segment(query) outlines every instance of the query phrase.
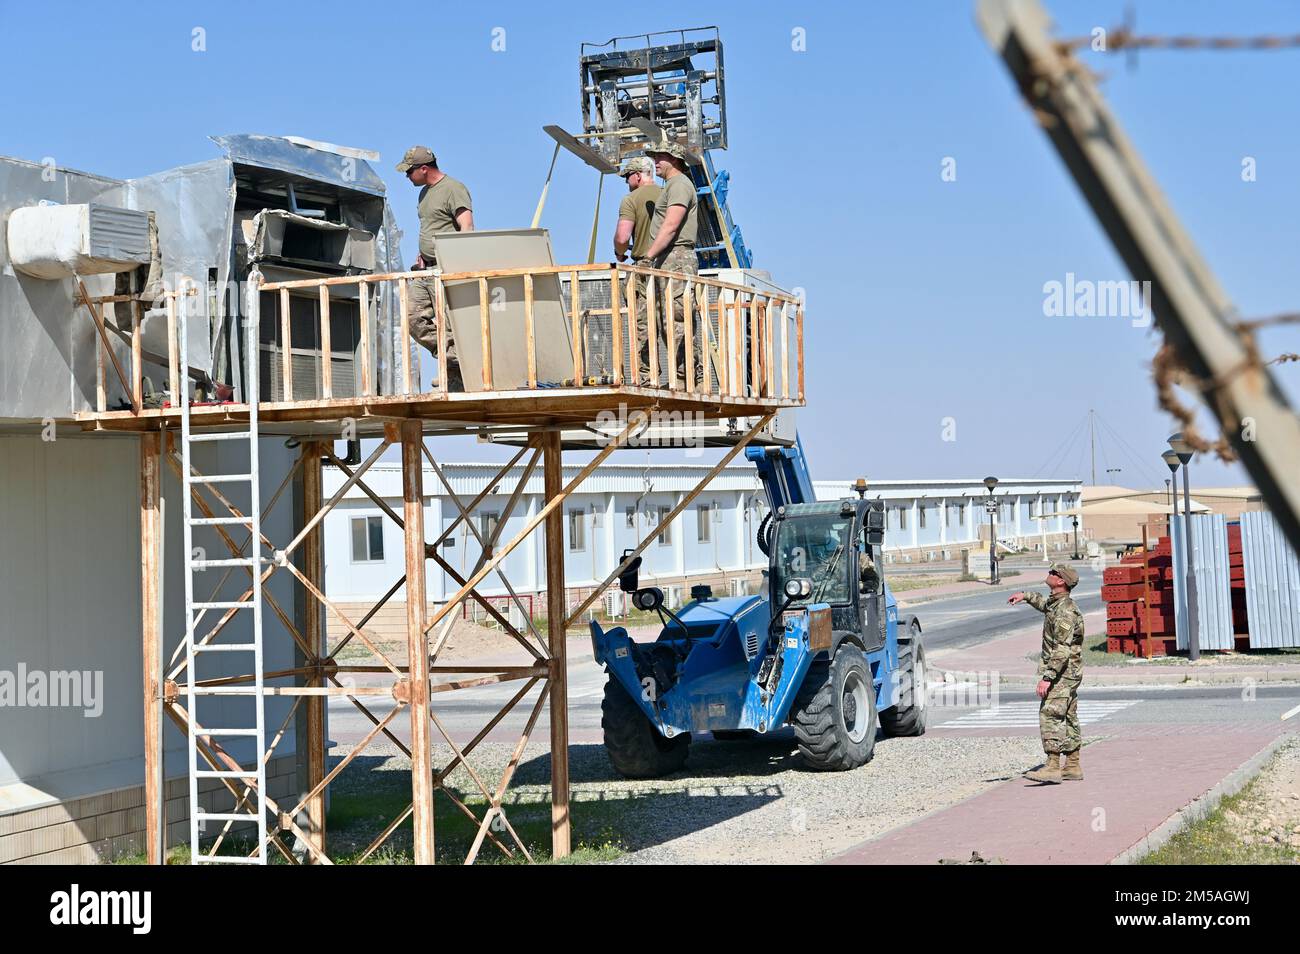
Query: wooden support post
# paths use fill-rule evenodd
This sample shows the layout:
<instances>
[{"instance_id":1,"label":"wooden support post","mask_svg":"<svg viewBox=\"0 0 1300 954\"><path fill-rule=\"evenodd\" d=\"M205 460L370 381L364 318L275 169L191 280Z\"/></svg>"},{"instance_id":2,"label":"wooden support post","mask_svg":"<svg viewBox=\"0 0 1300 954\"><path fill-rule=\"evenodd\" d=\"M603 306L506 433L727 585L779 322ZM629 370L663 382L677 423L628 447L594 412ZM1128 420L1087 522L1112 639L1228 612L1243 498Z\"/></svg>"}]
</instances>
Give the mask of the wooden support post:
<instances>
[{"instance_id":1,"label":"wooden support post","mask_svg":"<svg viewBox=\"0 0 1300 954\"><path fill-rule=\"evenodd\" d=\"M550 656L549 665L551 770L552 778L552 853L554 858L568 857L571 849L569 787L566 637L564 624L567 616L564 567L564 508L556 506L547 516L545 536L547 611ZM564 485L562 469L561 434L557 431L548 431L543 437L544 467L544 489L547 502L560 496Z\"/></svg>"},{"instance_id":2,"label":"wooden support post","mask_svg":"<svg viewBox=\"0 0 1300 954\"><path fill-rule=\"evenodd\" d=\"M580 284L577 269L570 272L572 342L573 352L573 366L574 386L581 387L585 373L583 364L584 346L584 341L580 318L580 300L579 296Z\"/></svg>"},{"instance_id":3,"label":"wooden support post","mask_svg":"<svg viewBox=\"0 0 1300 954\"><path fill-rule=\"evenodd\" d=\"M364 280L358 283L358 298L360 334L361 390L363 396L369 396L372 392L372 358L369 301L369 286Z\"/></svg>"},{"instance_id":4,"label":"wooden support post","mask_svg":"<svg viewBox=\"0 0 1300 954\"><path fill-rule=\"evenodd\" d=\"M141 557L144 754L145 845L147 864L163 865L166 824L163 784L163 738L161 589L160 585L161 493L160 441L158 432L150 431L140 436L140 535Z\"/></svg>"},{"instance_id":5,"label":"wooden support post","mask_svg":"<svg viewBox=\"0 0 1300 954\"><path fill-rule=\"evenodd\" d=\"M400 334L402 353L403 394L412 394L411 365L410 361L411 351L408 280L404 278L398 280L399 298Z\"/></svg>"},{"instance_id":6,"label":"wooden support post","mask_svg":"<svg viewBox=\"0 0 1300 954\"><path fill-rule=\"evenodd\" d=\"M429 663L426 631L425 542L422 475L422 421L408 420L390 427L399 427L402 453L408 654L409 668L409 703L411 719L411 747L414 859L416 864L431 865L435 862L434 837L434 792L429 709Z\"/></svg>"},{"instance_id":7,"label":"wooden support post","mask_svg":"<svg viewBox=\"0 0 1300 954\"><path fill-rule=\"evenodd\" d=\"M307 745L306 760L307 791L314 791L324 778L326 770L326 696L314 695L305 700ZM302 526L306 525L322 508L322 458L327 446L314 441L303 444L302 497ZM307 681L309 687L325 687L325 681L320 662L326 657L325 630L321 604L308 593L304 593L303 637L316 657L304 660L314 671ZM303 540L302 567L304 575L321 591L325 590L324 571L323 525L318 523ZM311 853L312 857L324 853L326 842L326 813L324 790L307 801L305 827L316 850Z\"/></svg>"},{"instance_id":8,"label":"wooden support post","mask_svg":"<svg viewBox=\"0 0 1300 954\"><path fill-rule=\"evenodd\" d=\"M281 333L282 382L281 393L281 401L294 401L293 380L291 323L291 307L289 290L282 288L279 292L279 305Z\"/></svg>"},{"instance_id":9,"label":"wooden support post","mask_svg":"<svg viewBox=\"0 0 1300 954\"><path fill-rule=\"evenodd\" d=\"M534 309L534 294L533 277L530 273L523 276L524 285L525 339L527 371L527 387L534 390L537 386L537 372Z\"/></svg>"},{"instance_id":10,"label":"wooden support post","mask_svg":"<svg viewBox=\"0 0 1300 954\"><path fill-rule=\"evenodd\" d=\"M322 398L327 399L332 398L332 332L330 312L330 296L328 287L323 285L319 288L320 318L320 340L322 357L321 366L321 387Z\"/></svg>"},{"instance_id":11,"label":"wooden support post","mask_svg":"<svg viewBox=\"0 0 1300 954\"><path fill-rule=\"evenodd\" d=\"M780 345L781 363L781 395L782 399L788 399L790 395L789 332L788 302L783 300L781 304L780 317L780 333L781 341Z\"/></svg>"},{"instance_id":12,"label":"wooden support post","mask_svg":"<svg viewBox=\"0 0 1300 954\"><path fill-rule=\"evenodd\" d=\"M796 308L796 339L797 361L797 398L802 403L805 397L805 375L803 330L804 326L804 309L801 301Z\"/></svg>"},{"instance_id":13,"label":"wooden support post","mask_svg":"<svg viewBox=\"0 0 1300 954\"><path fill-rule=\"evenodd\" d=\"M140 326L142 317L142 303L137 300L130 304L132 320L131 356L132 370L132 402L138 409L143 407L143 357Z\"/></svg>"},{"instance_id":14,"label":"wooden support post","mask_svg":"<svg viewBox=\"0 0 1300 954\"><path fill-rule=\"evenodd\" d=\"M186 307L186 303L173 294L168 294L166 299L167 315L168 358L168 388L172 407L180 407L180 388L181 372L179 366L179 350L177 332L177 307Z\"/></svg>"},{"instance_id":15,"label":"wooden support post","mask_svg":"<svg viewBox=\"0 0 1300 954\"><path fill-rule=\"evenodd\" d=\"M490 304L488 298L489 290L486 278L479 278L480 321L482 372L481 377L484 391L489 391L493 390L492 346L489 313Z\"/></svg>"},{"instance_id":16,"label":"wooden support post","mask_svg":"<svg viewBox=\"0 0 1300 954\"><path fill-rule=\"evenodd\" d=\"M611 316L612 374L613 386L618 387L623 384L623 370L624 366L621 309L621 273L616 265L610 268ZM632 354L633 373L635 378L636 359L635 350ZM632 314L632 307L629 303L628 313Z\"/></svg>"}]
</instances>

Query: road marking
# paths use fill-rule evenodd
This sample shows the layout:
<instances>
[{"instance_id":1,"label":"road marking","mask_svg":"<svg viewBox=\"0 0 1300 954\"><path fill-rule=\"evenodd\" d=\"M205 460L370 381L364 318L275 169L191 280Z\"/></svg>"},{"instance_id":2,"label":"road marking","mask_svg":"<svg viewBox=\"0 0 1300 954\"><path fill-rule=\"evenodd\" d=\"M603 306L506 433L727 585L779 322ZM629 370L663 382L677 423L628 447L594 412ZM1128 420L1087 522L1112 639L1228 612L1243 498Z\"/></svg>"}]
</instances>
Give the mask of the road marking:
<instances>
[{"instance_id":1,"label":"road marking","mask_svg":"<svg viewBox=\"0 0 1300 954\"><path fill-rule=\"evenodd\" d=\"M1281 715L1281 720L1286 720L1299 713L1300 713L1300 705L1298 705Z\"/></svg>"},{"instance_id":2,"label":"road marking","mask_svg":"<svg viewBox=\"0 0 1300 954\"><path fill-rule=\"evenodd\" d=\"M1034 702L1012 702L972 711L938 725L933 728L1029 728L1039 726L1038 714L1039 704ZM1081 700L1077 706L1080 725L1094 723L1136 704L1139 700L1117 700L1113 701Z\"/></svg>"}]
</instances>

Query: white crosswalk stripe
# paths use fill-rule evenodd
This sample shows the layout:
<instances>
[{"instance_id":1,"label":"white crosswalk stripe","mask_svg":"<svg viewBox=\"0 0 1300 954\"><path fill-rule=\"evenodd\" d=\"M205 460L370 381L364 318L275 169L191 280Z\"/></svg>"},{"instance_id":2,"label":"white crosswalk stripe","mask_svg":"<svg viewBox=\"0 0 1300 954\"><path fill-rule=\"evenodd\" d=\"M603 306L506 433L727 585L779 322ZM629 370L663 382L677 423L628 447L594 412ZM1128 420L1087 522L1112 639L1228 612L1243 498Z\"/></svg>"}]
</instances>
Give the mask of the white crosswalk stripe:
<instances>
[{"instance_id":1,"label":"white crosswalk stripe","mask_svg":"<svg viewBox=\"0 0 1300 954\"><path fill-rule=\"evenodd\" d=\"M933 727L938 728L1035 728L1039 725L1038 716L1039 704L1033 701L1005 703L975 710ZM1078 713L1080 724L1094 723L1136 704L1140 700L1117 700L1113 701L1081 700L1078 705Z\"/></svg>"}]
</instances>

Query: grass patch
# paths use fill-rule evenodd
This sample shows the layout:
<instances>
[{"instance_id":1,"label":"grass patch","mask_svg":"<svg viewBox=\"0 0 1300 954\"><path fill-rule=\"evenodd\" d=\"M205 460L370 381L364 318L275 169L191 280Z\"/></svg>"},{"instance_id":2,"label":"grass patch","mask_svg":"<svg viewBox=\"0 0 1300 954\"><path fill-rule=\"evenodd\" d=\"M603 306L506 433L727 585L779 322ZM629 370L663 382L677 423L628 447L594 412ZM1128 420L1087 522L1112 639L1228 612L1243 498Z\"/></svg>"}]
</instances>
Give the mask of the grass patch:
<instances>
[{"instance_id":1,"label":"grass patch","mask_svg":"<svg viewBox=\"0 0 1300 954\"><path fill-rule=\"evenodd\" d=\"M1261 817L1267 810L1257 777L1240 792L1222 800L1216 810L1204 819L1176 834L1161 848L1141 859L1140 864L1148 865L1277 864L1300 864L1300 850L1277 842L1246 843L1239 828L1239 823L1232 820L1230 813L1247 818Z\"/></svg>"}]
</instances>

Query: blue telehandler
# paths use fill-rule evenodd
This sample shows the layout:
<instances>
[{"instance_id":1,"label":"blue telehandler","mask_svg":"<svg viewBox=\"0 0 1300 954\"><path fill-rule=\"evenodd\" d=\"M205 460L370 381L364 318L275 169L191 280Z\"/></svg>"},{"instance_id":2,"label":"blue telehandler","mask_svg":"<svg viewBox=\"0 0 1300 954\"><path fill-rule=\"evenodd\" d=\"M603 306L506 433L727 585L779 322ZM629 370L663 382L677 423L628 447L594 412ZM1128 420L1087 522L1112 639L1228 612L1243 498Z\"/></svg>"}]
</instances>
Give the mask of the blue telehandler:
<instances>
[{"instance_id":1,"label":"blue telehandler","mask_svg":"<svg viewBox=\"0 0 1300 954\"><path fill-rule=\"evenodd\" d=\"M639 556L624 560L619 584L638 609L658 613L664 628L653 642L634 641L623 626L604 630L597 621L590 622L595 661L608 673L602 707L603 738L611 763L620 774L633 778L661 777L683 767L693 737L705 732L724 740L748 738L791 725L802 761L812 770L837 771L858 768L871 760L878 729L891 736L921 735L926 727L925 659L920 623L914 616L901 616L882 572L885 513L880 502L865 500L866 482L856 484L857 497L816 502L799 440L792 446L746 447L746 457L756 465L772 509L758 531L758 544L769 559L765 593L747 597L715 598L707 585L692 588L692 600L676 612L667 608L660 588L638 586Z\"/></svg>"}]
</instances>

